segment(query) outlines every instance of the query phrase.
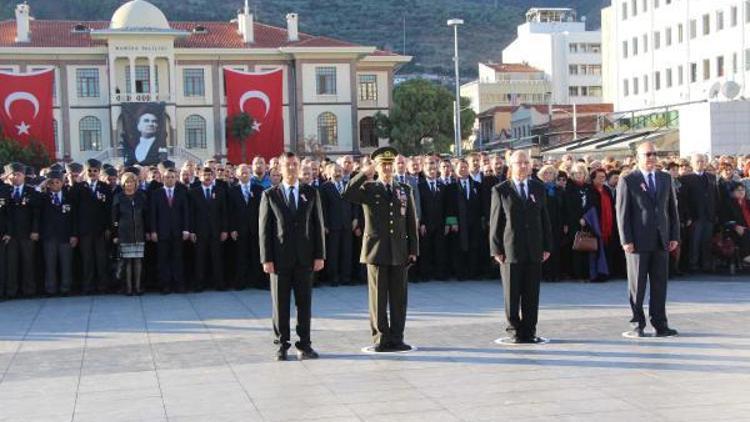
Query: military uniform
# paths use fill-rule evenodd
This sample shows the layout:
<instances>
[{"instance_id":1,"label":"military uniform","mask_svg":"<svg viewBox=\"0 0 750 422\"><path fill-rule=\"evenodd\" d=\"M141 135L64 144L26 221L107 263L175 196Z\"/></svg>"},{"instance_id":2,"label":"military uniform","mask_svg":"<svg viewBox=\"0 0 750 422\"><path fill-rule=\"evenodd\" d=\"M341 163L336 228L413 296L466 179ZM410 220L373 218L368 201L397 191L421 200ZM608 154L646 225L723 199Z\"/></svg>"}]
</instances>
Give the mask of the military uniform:
<instances>
[{"instance_id":1,"label":"military uniform","mask_svg":"<svg viewBox=\"0 0 750 422\"><path fill-rule=\"evenodd\" d=\"M407 277L410 255L418 255L418 243L416 209L413 194L410 186L393 181L389 184L379 181L368 181L364 173L359 173L350 180L343 194L344 199L362 206L365 223L360 261L367 265L369 292L370 325L376 351L410 350L403 342L403 333L405 324L407 303ZM393 161L398 153L392 147L384 147L375 151L372 155L374 161ZM390 307L390 326L388 315Z\"/></svg>"}]
</instances>

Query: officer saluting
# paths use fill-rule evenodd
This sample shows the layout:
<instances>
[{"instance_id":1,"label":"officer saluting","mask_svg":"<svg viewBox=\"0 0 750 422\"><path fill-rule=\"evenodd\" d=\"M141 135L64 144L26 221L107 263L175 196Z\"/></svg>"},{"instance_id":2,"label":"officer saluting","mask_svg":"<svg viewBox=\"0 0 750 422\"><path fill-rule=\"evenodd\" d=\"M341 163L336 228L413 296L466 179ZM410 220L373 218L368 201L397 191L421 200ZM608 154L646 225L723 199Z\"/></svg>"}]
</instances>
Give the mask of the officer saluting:
<instances>
[{"instance_id":1,"label":"officer saluting","mask_svg":"<svg viewBox=\"0 0 750 422\"><path fill-rule=\"evenodd\" d=\"M367 265L369 293L370 324L376 352L407 351L413 349L403 341L407 302L407 273L409 264L415 262L418 252L417 224L414 199L410 186L393 181L393 164L398 152L393 147L382 147L371 154L376 166L368 165L348 183L343 195L344 199L363 206L365 225L360 261ZM378 174L378 181L372 180L376 169ZM387 312L390 306L390 326Z\"/></svg>"}]
</instances>

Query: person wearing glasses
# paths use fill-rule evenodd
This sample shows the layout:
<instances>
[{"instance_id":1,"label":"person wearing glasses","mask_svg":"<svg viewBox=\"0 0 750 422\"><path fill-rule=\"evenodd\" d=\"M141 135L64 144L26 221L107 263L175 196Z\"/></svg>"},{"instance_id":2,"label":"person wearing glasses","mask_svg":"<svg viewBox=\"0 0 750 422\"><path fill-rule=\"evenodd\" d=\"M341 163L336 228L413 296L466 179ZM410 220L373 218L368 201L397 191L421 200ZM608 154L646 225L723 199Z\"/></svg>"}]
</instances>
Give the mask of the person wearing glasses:
<instances>
[{"instance_id":1,"label":"person wearing glasses","mask_svg":"<svg viewBox=\"0 0 750 422\"><path fill-rule=\"evenodd\" d=\"M645 142L637 148L637 168L618 182L616 204L617 223L620 234L621 243L626 256L627 271L633 330L625 335L629 337L645 337L646 320L643 305L647 284L650 283L650 301L649 306L650 322L656 331L655 335L659 337L669 337L677 335L677 331L669 327L666 312L667 277L669 264L669 253L678 247L680 238L680 227L676 196L670 174L656 169L657 155L653 142Z\"/></svg>"}]
</instances>

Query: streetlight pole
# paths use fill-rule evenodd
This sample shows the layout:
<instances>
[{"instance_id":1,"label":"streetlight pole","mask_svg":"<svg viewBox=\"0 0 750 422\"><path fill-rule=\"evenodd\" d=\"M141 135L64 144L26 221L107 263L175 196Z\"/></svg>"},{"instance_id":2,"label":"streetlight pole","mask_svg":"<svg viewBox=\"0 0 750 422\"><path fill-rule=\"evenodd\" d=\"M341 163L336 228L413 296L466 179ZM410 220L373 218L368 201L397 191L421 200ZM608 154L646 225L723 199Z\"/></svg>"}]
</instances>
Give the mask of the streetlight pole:
<instances>
[{"instance_id":1,"label":"streetlight pole","mask_svg":"<svg viewBox=\"0 0 750 422\"><path fill-rule=\"evenodd\" d=\"M458 26L465 22L461 19L454 19L447 20L447 25L453 27L454 31L454 56L455 84L454 123L455 147L455 152L457 156L462 156L461 139L461 129L460 106L460 90L459 67L458 42Z\"/></svg>"}]
</instances>

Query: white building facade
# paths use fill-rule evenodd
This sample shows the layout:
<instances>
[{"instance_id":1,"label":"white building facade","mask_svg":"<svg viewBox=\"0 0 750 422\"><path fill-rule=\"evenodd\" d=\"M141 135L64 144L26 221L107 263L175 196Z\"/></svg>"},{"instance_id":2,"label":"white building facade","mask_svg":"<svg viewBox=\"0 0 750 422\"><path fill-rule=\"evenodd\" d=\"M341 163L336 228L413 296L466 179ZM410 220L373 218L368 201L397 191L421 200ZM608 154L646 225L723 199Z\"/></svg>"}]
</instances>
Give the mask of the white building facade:
<instances>
[{"instance_id":1,"label":"white building facade","mask_svg":"<svg viewBox=\"0 0 750 422\"><path fill-rule=\"evenodd\" d=\"M544 71L551 84L551 92L552 102L559 104L586 104L602 102L602 74L601 37L600 31L587 31L585 21L578 21L574 10L566 8L531 8L526 15L526 22L517 28L517 38L502 52L502 61L508 63L525 63Z\"/></svg>"},{"instance_id":2,"label":"white building facade","mask_svg":"<svg viewBox=\"0 0 750 422\"><path fill-rule=\"evenodd\" d=\"M546 77L545 72L523 63L504 63L500 64L479 62L478 67L479 79L462 85L460 89L461 96L471 99L471 108L478 114L491 108L499 106L527 104L547 104L550 100L550 84Z\"/></svg>"},{"instance_id":3,"label":"white building facade","mask_svg":"<svg viewBox=\"0 0 750 422\"><path fill-rule=\"evenodd\" d=\"M302 152L317 148L331 155L369 152L388 141L376 137L373 115L390 111L394 71L411 58L343 41L300 33L297 14L287 14L287 28L278 28L255 22L246 6L232 22L169 22L160 10L144 0L135 0L124 4L114 13L110 22L48 21L31 19L28 4L17 5L16 20L0 22L0 71L21 73L50 68L55 70L54 107L57 158L80 161L93 157L105 160L116 159L122 129L121 102L166 102L167 144L171 158L201 160L226 157L226 102L223 79L223 68L255 72L283 70L284 149Z\"/></svg>"},{"instance_id":4,"label":"white building facade","mask_svg":"<svg viewBox=\"0 0 750 422\"><path fill-rule=\"evenodd\" d=\"M604 78L605 99L614 103L616 111L635 110L712 99L717 97L711 89L728 81L736 82L742 88L738 96L750 97L750 0L612 0L611 6L602 10L602 29L605 49Z\"/></svg>"}]
</instances>

